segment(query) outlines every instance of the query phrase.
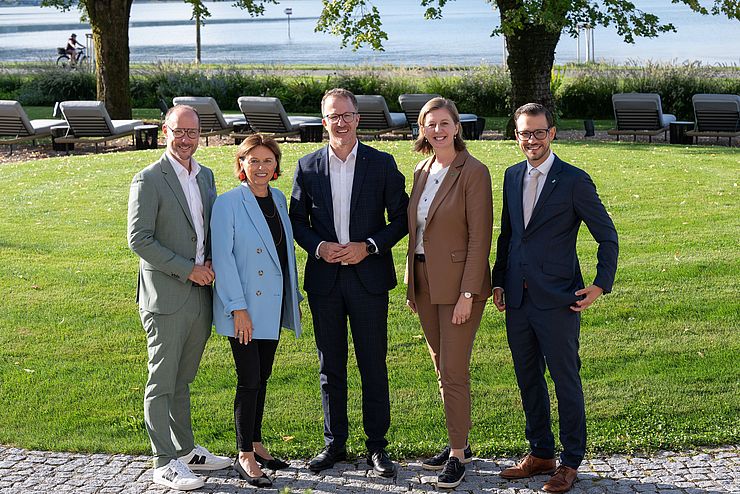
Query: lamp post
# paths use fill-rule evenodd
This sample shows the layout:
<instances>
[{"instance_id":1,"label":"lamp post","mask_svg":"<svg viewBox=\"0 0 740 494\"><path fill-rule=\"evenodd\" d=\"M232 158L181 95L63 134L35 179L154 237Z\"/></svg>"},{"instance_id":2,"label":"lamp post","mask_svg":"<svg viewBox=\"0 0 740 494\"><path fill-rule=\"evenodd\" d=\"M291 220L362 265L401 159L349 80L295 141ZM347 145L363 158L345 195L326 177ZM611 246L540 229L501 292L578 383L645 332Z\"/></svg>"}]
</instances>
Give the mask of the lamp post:
<instances>
[{"instance_id":1,"label":"lamp post","mask_svg":"<svg viewBox=\"0 0 740 494\"><path fill-rule=\"evenodd\" d=\"M284 12L287 17L287 19L288 39L292 38L291 37L290 26L290 17L292 14L292 8L286 8L285 7Z\"/></svg>"}]
</instances>

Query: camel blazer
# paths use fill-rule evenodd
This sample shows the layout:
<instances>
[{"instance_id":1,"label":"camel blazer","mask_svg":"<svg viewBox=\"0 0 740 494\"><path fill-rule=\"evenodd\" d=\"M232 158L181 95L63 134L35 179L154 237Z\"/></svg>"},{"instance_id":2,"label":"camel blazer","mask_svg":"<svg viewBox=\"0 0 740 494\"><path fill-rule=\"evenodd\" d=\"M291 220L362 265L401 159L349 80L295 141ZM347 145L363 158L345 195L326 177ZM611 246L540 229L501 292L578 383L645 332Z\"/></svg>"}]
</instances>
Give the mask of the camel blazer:
<instances>
[{"instance_id":1,"label":"camel blazer","mask_svg":"<svg viewBox=\"0 0 740 494\"><path fill-rule=\"evenodd\" d=\"M485 300L491 296L491 282L489 259L492 237L492 222L493 215L491 177L486 166L466 151L458 153L435 196L430 207L423 239L430 294L432 304L455 304L461 292L472 292L475 301ZM421 161L415 171L408 211L409 243L406 275L408 300L415 302L414 271L414 252L417 241L417 208L427 180L434 156Z\"/></svg>"},{"instance_id":2,"label":"camel blazer","mask_svg":"<svg viewBox=\"0 0 740 494\"><path fill-rule=\"evenodd\" d=\"M135 175L131 183L128 210L128 240L130 248L140 257L137 291L137 301L141 309L157 314L172 314L181 309L186 302L193 284L188 278L193 269L196 253L196 233L188 204L184 192L170 161L163 155L159 160ZM209 227L212 206L216 198L216 187L212 171L202 165L196 178L201 195L204 214L205 246L205 260L211 259Z\"/></svg>"}]
</instances>

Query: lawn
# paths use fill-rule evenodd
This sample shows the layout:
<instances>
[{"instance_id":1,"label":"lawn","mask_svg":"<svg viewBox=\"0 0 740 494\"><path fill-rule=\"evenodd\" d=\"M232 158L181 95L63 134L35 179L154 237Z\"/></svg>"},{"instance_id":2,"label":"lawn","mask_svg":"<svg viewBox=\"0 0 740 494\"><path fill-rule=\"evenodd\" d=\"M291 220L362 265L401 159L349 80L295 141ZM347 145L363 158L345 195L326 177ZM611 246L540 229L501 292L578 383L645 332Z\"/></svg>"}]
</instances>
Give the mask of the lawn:
<instances>
[{"instance_id":1,"label":"lawn","mask_svg":"<svg viewBox=\"0 0 740 494\"><path fill-rule=\"evenodd\" d=\"M598 300L584 315L581 336L582 369L588 417L589 454L740 443L740 301L740 204L738 197L740 154L734 148L558 141L556 153L590 172L619 231L621 247L615 292ZM0 443L37 449L149 453L142 408L146 369L146 346L135 303L137 260L126 244L126 213L129 184L134 173L156 159L162 150L65 157L0 165L0 281L3 309L0 313ZM446 441L443 415L433 371L417 319L404 306L404 285L391 292L388 358L392 406L390 451L396 458L435 453ZM323 446L317 360L310 317L305 317L305 335L297 341L286 333L281 341L268 393L264 435L273 452L288 457L307 457ZM474 347L472 370L474 428L470 440L477 456L517 454L527 450L523 435L524 421L501 315L489 304ZM214 334L208 345L197 380L191 388L196 440L215 451L234 454L233 405L235 374L227 340ZM471 152L491 167L496 223L500 214L502 178L505 167L519 159L519 152L511 141L470 142ZM236 186L231 173L234 147L212 147L199 150L197 159L214 170L220 193ZM363 452L358 372L350 359L350 451ZM297 157L316 149L317 144L284 144L284 173L276 185L288 194ZM373 144L394 154L407 178L419 157L411 152L408 140ZM586 280L594 276L596 246L584 227L578 247ZM402 280L405 246L402 242L394 251L397 270ZM298 249L301 268L306 254Z\"/></svg>"}]
</instances>

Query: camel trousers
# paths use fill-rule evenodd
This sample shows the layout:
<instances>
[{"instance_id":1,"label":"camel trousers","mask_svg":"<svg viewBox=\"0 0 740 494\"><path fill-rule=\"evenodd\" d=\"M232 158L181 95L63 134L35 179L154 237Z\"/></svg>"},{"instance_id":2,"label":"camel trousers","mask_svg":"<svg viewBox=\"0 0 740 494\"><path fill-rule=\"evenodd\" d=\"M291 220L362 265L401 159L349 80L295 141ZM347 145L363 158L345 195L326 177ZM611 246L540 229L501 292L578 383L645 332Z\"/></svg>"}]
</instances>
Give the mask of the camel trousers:
<instances>
[{"instance_id":1,"label":"camel trousers","mask_svg":"<svg viewBox=\"0 0 740 494\"><path fill-rule=\"evenodd\" d=\"M471 315L466 323L459 325L451 324L455 304L432 304L430 300L429 286L425 262L415 261L415 303L427 344L436 371L441 397L444 405L449 444L452 449L462 449L466 447L469 433L472 427L471 414L470 373L469 368L474 338L480 324L486 301L477 301L473 303Z\"/></svg>"}]
</instances>

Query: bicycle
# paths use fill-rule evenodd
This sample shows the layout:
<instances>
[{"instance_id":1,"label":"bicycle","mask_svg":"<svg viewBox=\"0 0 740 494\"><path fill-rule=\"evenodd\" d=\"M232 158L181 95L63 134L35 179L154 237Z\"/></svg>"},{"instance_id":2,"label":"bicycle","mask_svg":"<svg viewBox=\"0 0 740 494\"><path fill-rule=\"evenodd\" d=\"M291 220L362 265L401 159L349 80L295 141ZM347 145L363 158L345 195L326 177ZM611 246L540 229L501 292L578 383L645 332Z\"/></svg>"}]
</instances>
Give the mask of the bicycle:
<instances>
[{"instance_id":1,"label":"bicycle","mask_svg":"<svg viewBox=\"0 0 740 494\"><path fill-rule=\"evenodd\" d=\"M75 61L73 62L66 50L66 48L58 47L57 50L59 56L56 60L56 64L58 67L65 68L74 69L80 66L84 65L88 58L85 52L85 47L76 48Z\"/></svg>"}]
</instances>

